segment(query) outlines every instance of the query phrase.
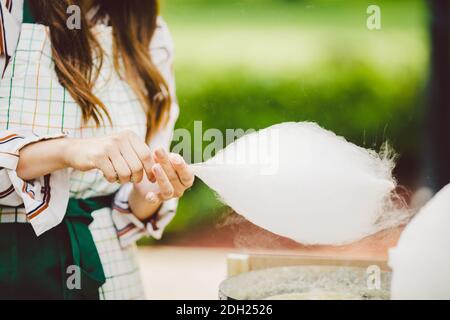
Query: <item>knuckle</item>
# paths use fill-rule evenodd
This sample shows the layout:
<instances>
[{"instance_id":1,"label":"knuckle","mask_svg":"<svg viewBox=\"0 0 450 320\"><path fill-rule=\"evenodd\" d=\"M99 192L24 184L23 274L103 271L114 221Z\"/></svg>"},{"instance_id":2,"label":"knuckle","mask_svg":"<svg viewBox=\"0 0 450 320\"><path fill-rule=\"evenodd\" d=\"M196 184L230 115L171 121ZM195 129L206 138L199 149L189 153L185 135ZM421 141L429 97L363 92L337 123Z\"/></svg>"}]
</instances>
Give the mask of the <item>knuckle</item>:
<instances>
[{"instance_id":1,"label":"knuckle","mask_svg":"<svg viewBox=\"0 0 450 320\"><path fill-rule=\"evenodd\" d=\"M153 160L152 159L150 151L143 153L141 157L141 160L145 162L149 162Z\"/></svg>"},{"instance_id":2,"label":"knuckle","mask_svg":"<svg viewBox=\"0 0 450 320\"><path fill-rule=\"evenodd\" d=\"M103 147L103 150L102 150L104 154L108 154L112 152L115 148L115 145L114 140L110 140L106 142Z\"/></svg>"},{"instance_id":3,"label":"knuckle","mask_svg":"<svg viewBox=\"0 0 450 320\"><path fill-rule=\"evenodd\" d=\"M134 180L138 180L140 181L143 176L143 171L141 170L136 170L138 171L133 171L131 175L132 176Z\"/></svg>"},{"instance_id":4,"label":"knuckle","mask_svg":"<svg viewBox=\"0 0 450 320\"><path fill-rule=\"evenodd\" d=\"M109 142L113 144L115 144L121 141L121 137L122 138L120 134L115 134L111 136L110 137Z\"/></svg>"},{"instance_id":5,"label":"knuckle","mask_svg":"<svg viewBox=\"0 0 450 320\"><path fill-rule=\"evenodd\" d=\"M171 198L173 196L174 192L172 189L170 189L163 191L163 193L162 194L165 199Z\"/></svg>"},{"instance_id":6,"label":"knuckle","mask_svg":"<svg viewBox=\"0 0 450 320\"><path fill-rule=\"evenodd\" d=\"M187 177L183 178L182 179L183 185L187 187L191 187L193 184L193 182L194 180L190 178L185 178Z\"/></svg>"},{"instance_id":7,"label":"knuckle","mask_svg":"<svg viewBox=\"0 0 450 320\"><path fill-rule=\"evenodd\" d=\"M93 154L93 159L95 159L97 161L102 160L105 156L106 153L104 149L97 149Z\"/></svg>"},{"instance_id":8,"label":"knuckle","mask_svg":"<svg viewBox=\"0 0 450 320\"><path fill-rule=\"evenodd\" d=\"M144 167L140 164L136 164L132 166L131 169L132 174L138 174L142 172L143 168Z\"/></svg>"},{"instance_id":9,"label":"knuckle","mask_svg":"<svg viewBox=\"0 0 450 320\"><path fill-rule=\"evenodd\" d=\"M128 180L130 178L130 174L127 172L122 172L118 174L119 178L124 180Z\"/></svg>"},{"instance_id":10,"label":"knuckle","mask_svg":"<svg viewBox=\"0 0 450 320\"><path fill-rule=\"evenodd\" d=\"M182 191L177 190L177 192L176 190L173 194L173 197L178 198L182 196L184 192Z\"/></svg>"},{"instance_id":11,"label":"knuckle","mask_svg":"<svg viewBox=\"0 0 450 320\"><path fill-rule=\"evenodd\" d=\"M114 182L116 177L115 176L115 175L109 172L103 172L104 177L107 181L112 182Z\"/></svg>"}]
</instances>

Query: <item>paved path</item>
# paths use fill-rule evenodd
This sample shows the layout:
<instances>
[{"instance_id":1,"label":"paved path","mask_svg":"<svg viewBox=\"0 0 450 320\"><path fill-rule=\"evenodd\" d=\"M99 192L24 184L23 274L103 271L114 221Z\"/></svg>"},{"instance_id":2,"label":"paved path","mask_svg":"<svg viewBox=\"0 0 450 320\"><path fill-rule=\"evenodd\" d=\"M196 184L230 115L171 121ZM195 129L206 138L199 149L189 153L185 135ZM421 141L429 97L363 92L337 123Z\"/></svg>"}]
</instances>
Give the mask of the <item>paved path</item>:
<instances>
[{"instance_id":1,"label":"paved path","mask_svg":"<svg viewBox=\"0 0 450 320\"><path fill-rule=\"evenodd\" d=\"M165 247L158 246L154 247L139 247L139 254L142 276L148 299L206 299L211 300L218 299L218 289L220 282L224 280L226 276L226 255L232 250L221 249L217 249L174 247Z\"/></svg>"}]
</instances>

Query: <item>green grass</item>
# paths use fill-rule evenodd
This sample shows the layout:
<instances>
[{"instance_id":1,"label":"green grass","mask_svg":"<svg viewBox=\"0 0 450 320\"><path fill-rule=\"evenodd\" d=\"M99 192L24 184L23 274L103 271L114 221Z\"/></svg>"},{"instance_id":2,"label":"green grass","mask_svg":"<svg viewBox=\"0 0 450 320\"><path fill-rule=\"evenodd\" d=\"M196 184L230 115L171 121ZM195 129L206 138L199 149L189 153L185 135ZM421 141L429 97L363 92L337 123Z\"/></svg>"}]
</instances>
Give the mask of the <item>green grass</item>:
<instances>
[{"instance_id":1,"label":"green grass","mask_svg":"<svg viewBox=\"0 0 450 320\"><path fill-rule=\"evenodd\" d=\"M406 161L414 162L418 154L417 143L421 118L421 97L426 80L428 59L427 46L426 6L424 1L302 0L164 0L163 13L170 26L176 45L176 64L177 88L181 111L177 126L192 130L194 121L201 120L204 128L218 128L222 130L229 128L261 128L283 121L314 121L361 145L376 148L385 140L389 140ZM221 207L213 193L200 182L181 199L178 213L168 232L189 230L195 225L214 219ZM382 30L369 31L366 26L366 9L369 4L380 4L382 16Z\"/></svg>"},{"instance_id":2,"label":"green grass","mask_svg":"<svg viewBox=\"0 0 450 320\"><path fill-rule=\"evenodd\" d=\"M382 29L378 31L369 31L366 26L366 10L368 1L309 1L255 0L216 1L192 0L166 0L165 15L173 31L177 47L177 66L182 69L184 65L203 67L226 68L230 65L240 65L258 72L270 70L276 71L282 68L303 67L311 67L329 59L330 56L361 57L380 66L398 68L412 64L425 58L424 40L426 39L425 20L425 9L422 1L379 1L382 14Z\"/></svg>"}]
</instances>

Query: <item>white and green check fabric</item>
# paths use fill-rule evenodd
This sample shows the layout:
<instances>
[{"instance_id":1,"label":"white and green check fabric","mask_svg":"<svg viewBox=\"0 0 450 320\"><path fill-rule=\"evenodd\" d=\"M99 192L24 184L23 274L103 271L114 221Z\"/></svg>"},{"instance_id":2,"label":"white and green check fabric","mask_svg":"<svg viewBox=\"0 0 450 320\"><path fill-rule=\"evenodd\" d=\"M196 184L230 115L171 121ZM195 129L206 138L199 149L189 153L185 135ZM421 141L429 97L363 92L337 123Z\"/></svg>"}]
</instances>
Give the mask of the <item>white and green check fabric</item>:
<instances>
[{"instance_id":1,"label":"white and green check fabric","mask_svg":"<svg viewBox=\"0 0 450 320\"><path fill-rule=\"evenodd\" d=\"M65 136L80 138L96 137L131 129L144 139L146 130L146 115L134 92L114 71L112 56L112 29L105 25L96 25L93 30L105 53L104 62L94 92L107 106L113 125L106 124L98 127L93 123L83 124L80 109L65 89L59 84L52 58L50 41L47 27L36 24L22 24L20 36L15 52L11 56L3 77L0 81L0 223L31 223L38 235L61 221L66 210L59 209L70 198L87 198L116 193L115 200L111 207L93 212L94 221L90 226L108 280L100 290L100 297L106 299L135 299L144 298L136 260L134 241L147 234L159 239L164 228L175 215L177 200L165 202L159 212L156 224L145 225L133 216L128 207L128 197L132 185L109 184L98 170L83 172L72 170L64 170L31 182L19 180L14 170L17 164L18 150L28 143L43 139ZM150 48L153 60L169 84L172 96L175 97L175 87L172 69L173 44L166 24L159 17L158 26ZM168 149L179 110L174 98L169 121L166 127L155 135L150 144L152 148L160 146ZM33 225L35 219L45 220L41 225Z\"/></svg>"}]
</instances>

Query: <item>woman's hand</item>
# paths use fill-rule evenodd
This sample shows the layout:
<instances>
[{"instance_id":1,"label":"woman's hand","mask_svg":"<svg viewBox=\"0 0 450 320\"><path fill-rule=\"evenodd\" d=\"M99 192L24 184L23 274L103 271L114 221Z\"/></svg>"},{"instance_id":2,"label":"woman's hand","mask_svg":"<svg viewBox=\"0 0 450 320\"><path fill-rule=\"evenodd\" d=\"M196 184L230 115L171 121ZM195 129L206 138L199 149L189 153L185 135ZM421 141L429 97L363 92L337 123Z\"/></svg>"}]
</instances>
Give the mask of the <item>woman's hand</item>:
<instances>
[{"instance_id":1,"label":"woman's hand","mask_svg":"<svg viewBox=\"0 0 450 320\"><path fill-rule=\"evenodd\" d=\"M157 183L159 187L159 191L157 192L150 190L146 195L146 199L151 202L166 201L172 198L178 198L182 196L187 189L191 187L194 181L194 176L184 160L180 155L172 153L168 154L163 148L159 148L154 153L153 158L155 162L152 169L152 173L154 177L152 181Z\"/></svg>"},{"instance_id":2,"label":"woman's hand","mask_svg":"<svg viewBox=\"0 0 450 320\"><path fill-rule=\"evenodd\" d=\"M152 156L154 163L151 174L148 179L145 175L141 182L135 184L129 198L129 204L133 214L141 220L145 220L154 214L160 206L162 202L175 198L181 197L186 190L192 186L194 180L194 176L184 160L179 154L169 154L163 149L157 149Z\"/></svg>"},{"instance_id":3,"label":"woman's hand","mask_svg":"<svg viewBox=\"0 0 450 320\"><path fill-rule=\"evenodd\" d=\"M89 138L83 139L67 138L63 138L44 140L30 144L20 149L19 160L16 171L19 177L25 180L32 180L51 173L60 169L71 168L82 171L94 169L99 169L104 175L109 182L116 182L125 183L130 181L137 182L142 181L145 173L147 173L149 179L154 179L152 169L154 164L149 147L132 131L124 131L124 132L100 138Z\"/></svg>"},{"instance_id":4,"label":"woman's hand","mask_svg":"<svg viewBox=\"0 0 450 320\"><path fill-rule=\"evenodd\" d=\"M153 170L154 164L150 149L133 131L128 130L120 133L100 138L74 139L67 139L68 144L65 153L65 161L67 166L81 171L85 171L98 168L109 182L119 182L123 184L131 181L137 183L142 181L145 173L147 173L149 179L154 181Z\"/></svg>"},{"instance_id":5,"label":"woman's hand","mask_svg":"<svg viewBox=\"0 0 450 320\"><path fill-rule=\"evenodd\" d=\"M180 155L172 153L168 154L162 147L153 152L152 159L154 163L151 170L151 175L148 175L149 179L144 179L140 182L134 184L134 186L141 196L151 203L156 203L166 201L172 198L178 198L182 196L187 189L191 187L194 181L194 176L184 160Z\"/></svg>"}]
</instances>

